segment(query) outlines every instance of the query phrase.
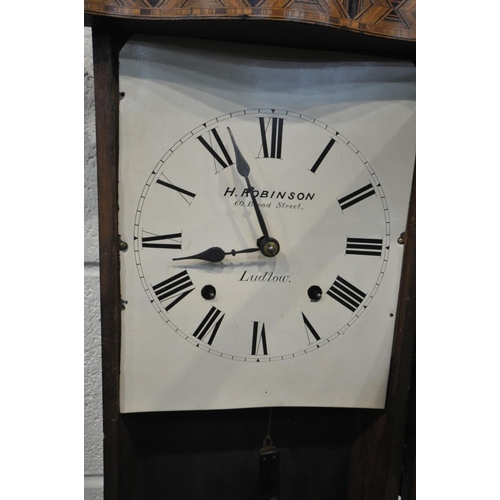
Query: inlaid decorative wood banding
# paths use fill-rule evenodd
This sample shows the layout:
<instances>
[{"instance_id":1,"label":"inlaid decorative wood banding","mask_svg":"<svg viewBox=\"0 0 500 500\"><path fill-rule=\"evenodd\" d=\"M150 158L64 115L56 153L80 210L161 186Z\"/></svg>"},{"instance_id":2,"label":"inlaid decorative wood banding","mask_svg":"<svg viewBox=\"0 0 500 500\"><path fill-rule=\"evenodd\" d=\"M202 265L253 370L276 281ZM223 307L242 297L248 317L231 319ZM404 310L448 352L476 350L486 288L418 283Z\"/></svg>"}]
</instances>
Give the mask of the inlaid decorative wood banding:
<instances>
[{"instance_id":1,"label":"inlaid decorative wood banding","mask_svg":"<svg viewBox=\"0 0 500 500\"><path fill-rule=\"evenodd\" d=\"M237 19L242 18L264 20L277 20L292 21L340 28L355 32L395 39L416 41L416 0L203 0L85 0L84 4L85 14L142 20L168 20Z\"/></svg>"}]
</instances>

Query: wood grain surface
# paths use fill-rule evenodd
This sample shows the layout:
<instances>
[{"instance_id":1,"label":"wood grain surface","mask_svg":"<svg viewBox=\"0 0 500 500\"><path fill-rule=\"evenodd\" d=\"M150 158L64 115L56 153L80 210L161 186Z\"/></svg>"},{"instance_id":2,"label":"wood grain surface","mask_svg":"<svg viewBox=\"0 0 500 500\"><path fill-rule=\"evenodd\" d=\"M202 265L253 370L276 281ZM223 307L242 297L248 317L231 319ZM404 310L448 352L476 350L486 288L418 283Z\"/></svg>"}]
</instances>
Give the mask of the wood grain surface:
<instances>
[{"instance_id":1,"label":"wood grain surface","mask_svg":"<svg viewBox=\"0 0 500 500\"><path fill-rule=\"evenodd\" d=\"M365 34L394 39L412 41L416 41L416 0L203 0L84 0L85 16L103 16L141 20L166 20L239 19L288 21L334 27Z\"/></svg>"},{"instance_id":2,"label":"wood grain surface","mask_svg":"<svg viewBox=\"0 0 500 500\"><path fill-rule=\"evenodd\" d=\"M267 412L257 409L240 411L143 414L122 415L119 410L119 368L120 364L121 308L119 265L120 243L118 223L118 154L119 150L118 113L120 98L118 80L118 54L127 36L109 15L97 15L102 22L92 25L95 87L97 157L98 174L103 378L104 493L105 500L130 500L168 498L183 500L202 497L191 493L195 487L205 488L204 499L230 498L220 494L221 488L247 488L249 499L253 490L247 483L256 477L254 454L262 442L262 434L267 428ZM396 500L399 494L405 500L415 500L415 459L414 436L415 428L412 373L415 356L415 296L416 202L414 183L406 234L405 252L386 410L307 409L285 408L273 412L273 436L279 444L283 458L283 485L291 491L282 497L288 500L302 500L308 498L335 498L341 500ZM146 11L153 9L145 0L94 0L85 3L132 8L131 4L141 4ZM351 4L351 14L368 1L329 1L336 7ZM176 488L183 481L184 494L166 495L168 489ZM157 0L156 9L175 4L173 0ZM315 482L296 484L300 477L315 478ZM305 8L319 5L319 0L299 4ZM309 27L313 30L325 30L350 35L347 31ZM184 481L195 470L197 481ZM373 0L369 5L390 4L381 0ZM282 2L282 11L296 4ZM390 2L400 7L411 2ZM298 24L278 23L298 28ZM186 0L181 10L192 0ZM387 34L381 41L388 42ZM402 465L405 472L401 481Z\"/></svg>"}]
</instances>

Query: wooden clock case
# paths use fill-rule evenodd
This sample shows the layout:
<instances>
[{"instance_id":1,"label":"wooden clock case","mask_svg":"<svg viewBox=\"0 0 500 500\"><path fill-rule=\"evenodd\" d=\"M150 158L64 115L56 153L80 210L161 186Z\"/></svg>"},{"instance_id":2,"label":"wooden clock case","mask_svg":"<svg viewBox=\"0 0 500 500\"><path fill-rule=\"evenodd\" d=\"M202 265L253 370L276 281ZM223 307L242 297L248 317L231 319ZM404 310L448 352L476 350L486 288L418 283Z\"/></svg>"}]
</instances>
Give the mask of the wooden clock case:
<instances>
[{"instance_id":1,"label":"wooden clock case","mask_svg":"<svg viewBox=\"0 0 500 500\"><path fill-rule=\"evenodd\" d=\"M265 408L238 410L121 414L119 408L120 329L121 303L119 269L121 243L117 223L118 199L118 113L120 98L118 75L118 53L128 37L135 33L163 34L251 43L261 43L371 54L415 62L415 41L381 37L325 25L260 19L162 19L119 17L86 10L85 24L92 28L94 66L98 184L102 344L104 457L104 500L175 499L259 499L258 453L268 429L270 410ZM317 408L272 408L271 435L280 452L281 499L390 500L413 500L415 495L415 183L414 179L405 239L405 250L386 406L385 410L369 410Z\"/></svg>"}]
</instances>

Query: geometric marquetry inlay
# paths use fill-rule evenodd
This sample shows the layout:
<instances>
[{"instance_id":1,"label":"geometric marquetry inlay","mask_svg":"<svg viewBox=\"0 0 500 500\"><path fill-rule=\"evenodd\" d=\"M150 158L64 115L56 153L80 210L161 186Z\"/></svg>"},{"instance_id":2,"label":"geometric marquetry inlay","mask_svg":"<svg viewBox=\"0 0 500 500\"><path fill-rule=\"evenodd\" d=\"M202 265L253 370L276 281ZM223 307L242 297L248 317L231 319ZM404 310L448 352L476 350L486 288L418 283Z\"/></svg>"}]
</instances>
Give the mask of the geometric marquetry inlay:
<instances>
[{"instance_id":1,"label":"geometric marquetry inlay","mask_svg":"<svg viewBox=\"0 0 500 500\"><path fill-rule=\"evenodd\" d=\"M137 19L173 20L178 19L236 19L243 17L254 19L285 20L324 25L384 37L412 41L416 41L416 0L84 0L85 14Z\"/></svg>"}]
</instances>

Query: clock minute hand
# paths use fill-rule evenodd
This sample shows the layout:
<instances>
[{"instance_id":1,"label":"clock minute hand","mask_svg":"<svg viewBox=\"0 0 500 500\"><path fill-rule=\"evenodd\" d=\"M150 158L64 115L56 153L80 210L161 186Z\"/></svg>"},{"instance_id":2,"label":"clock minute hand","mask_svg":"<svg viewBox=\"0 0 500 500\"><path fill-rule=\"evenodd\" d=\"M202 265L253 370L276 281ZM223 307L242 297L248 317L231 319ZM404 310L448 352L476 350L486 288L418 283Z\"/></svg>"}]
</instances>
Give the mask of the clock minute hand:
<instances>
[{"instance_id":1,"label":"clock minute hand","mask_svg":"<svg viewBox=\"0 0 500 500\"><path fill-rule=\"evenodd\" d=\"M194 259L203 260L215 263L220 262L228 255L236 256L236 254L245 253L259 252L261 250L258 248L252 248L235 251L234 249L229 252L225 252L222 248L218 247L211 247L204 251L194 255L183 257L175 258L171 259L174 261L190 259Z\"/></svg>"},{"instance_id":2,"label":"clock minute hand","mask_svg":"<svg viewBox=\"0 0 500 500\"><path fill-rule=\"evenodd\" d=\"M254 193L254 189L251 185L249 178L250 170L250 166L240 151L233 136L231 129L227 127L235 152L236 167L239 174L246 179L247 190L250 194L252 201L263 236L256 242L259 246L261 253L267 257L273 257L277 255L280 249L279 242L275 239L270 237L261 211L259 207Z\"/></svg>"},{"instance_id":3,"label":"clock minute hand","mask_svg":"<svg viewBox=\"0 0 500 500\"><path fill-rule=\"evenodd\" d=\"M236 143L230 128L227 127L235 151L236 165L237 170L240 175L245 178L247 185L247 190L250 194L262 232L263 232L264 237L269 237L269 234L263 218L262 214L258 205L253 191L254 189L251 185L249 178L250 171L250 167L248 163L241 153Z\"/></svg>"}]
</instances>

